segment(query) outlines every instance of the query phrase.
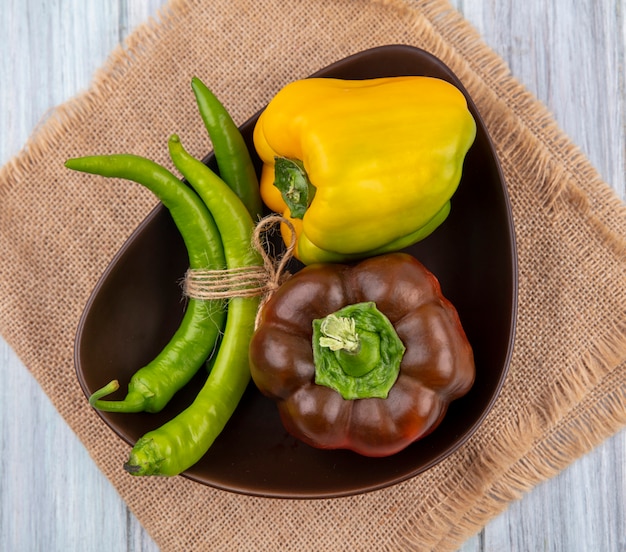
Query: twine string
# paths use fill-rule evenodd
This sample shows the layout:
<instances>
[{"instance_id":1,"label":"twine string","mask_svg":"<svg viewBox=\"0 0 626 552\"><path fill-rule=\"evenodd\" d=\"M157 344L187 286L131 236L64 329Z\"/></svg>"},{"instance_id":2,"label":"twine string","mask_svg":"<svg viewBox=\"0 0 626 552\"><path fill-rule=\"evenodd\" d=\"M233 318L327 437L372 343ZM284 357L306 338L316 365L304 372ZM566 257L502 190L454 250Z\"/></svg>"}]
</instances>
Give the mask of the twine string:
<instances>
[{"instance_id":1,"label":"twine string","mask_svg":"<svg viewBox=\"0 0 626 552\"><path fill-rule=\"evenodd\" d=\"M293 256L296 244L296 234L292 223L284 217L279 215L268 215L259 221L254 230L251 245L260 254L263 261L263 266L250 266L220 269L189 269L185 275L183 286L185 294L190 298L204 300L219 300L240 297L248 297L263 296L259 307L259 311L271 296L290 275L286 269L288 263ZM289 227L291 234L291 240L283 254L279 256L275 256L270 253L266 244L266 235L275 225L285 223Z\"/></svg>"}]
</instances>

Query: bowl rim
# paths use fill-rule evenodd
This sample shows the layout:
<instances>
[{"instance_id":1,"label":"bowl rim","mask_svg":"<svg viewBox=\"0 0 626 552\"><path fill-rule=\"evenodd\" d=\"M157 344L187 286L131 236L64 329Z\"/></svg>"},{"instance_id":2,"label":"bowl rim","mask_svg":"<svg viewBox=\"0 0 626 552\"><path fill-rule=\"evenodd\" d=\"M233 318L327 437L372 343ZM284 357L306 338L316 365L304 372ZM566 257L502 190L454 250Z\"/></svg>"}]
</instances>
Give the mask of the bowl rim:
<instances>
[{"instance_id":1,"label":"bowl rim","mask_svg":"<svg viewBox=\"0 0 626 552\"><path fill-rule=\"evenodd\" d=\"M454 72L440 59L433 54L419 47L403 44L387 44L363 50L338 60L311 74L308 78L320 77L332 70L339 70L359 58L379 55L386 56L402 53L415 54L430 59L448 72L455 85L464 93L470 109L494 157L494 167L502 184L503 200L507 223L508 245L510 252L511 291L510 296L510 321L505 355L499 377L491 395L476 420L444 450L429 461L422 464L416 470L404 472L380 482L342 490L321 490L317 492L294 492L278 490L272 492L252 490L236 485L223 485L215 481L210 481L193 473L183 472L181 476L193 481L218 489L239 494L268 498L297 499L322 499L346 497L371 492L402 483L430 469L460 449L476 432L490 412L500 396L502 388L508 375L515 346L518 312L518 294L519 288L518 255L513 214L508 189L496 148L483 120L472 98ZM90 392L81 369L80 353L84 327L91 307L97 298L98 292L115 268L118 260L123 257L132 245L133 237L141 233L166 208L159 202L136 227L113 256L93 288L85 304L77 326L74 347L74 361L76 376L85 396L89 397ZM131 446L134 441L119 428L108 421L99 410L95 411L114 433ZM257 119L264 106L239 126L244 127ZM210 163L214 153L210 152L202 160L206 163Z\"/></svg>"}]
</instances>

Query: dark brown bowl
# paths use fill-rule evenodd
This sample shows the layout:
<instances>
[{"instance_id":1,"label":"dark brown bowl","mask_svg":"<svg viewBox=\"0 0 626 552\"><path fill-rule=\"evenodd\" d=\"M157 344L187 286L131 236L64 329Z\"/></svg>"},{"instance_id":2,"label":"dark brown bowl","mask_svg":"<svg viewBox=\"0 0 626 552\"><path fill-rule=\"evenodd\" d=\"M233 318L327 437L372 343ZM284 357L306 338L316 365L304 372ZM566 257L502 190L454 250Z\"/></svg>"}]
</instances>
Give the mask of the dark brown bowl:
<instances>
[{"instance_id":1,"label":"dark brown bowl","mask_svg":"<svg viewBox=\"0 0 626 552\"><path fill-rule=\"evenodd\" d=\"M430 435L397 454L384 458L366 458L348 451L327 451L314 449L290 437L283 428L274 403L260 394L252 383L232 419L206 455L183 475L195 481L225 490L259 496L289 498L326 498L350 495L382 488L418 475L447 457L473 434L491 408L504 382L513 348L517 303L517 269L513 222L505 183L494 148L477 108L457 78L441 61L424 51L409 46L393 45L367 50L330 65L313 76L357 79L404 75L428 75L448 80L464 91L477 125L477 137L466 158L462 181L453 199L450 217L430 237L408 249L438 277L445 295L456 307L474 351L477 372L475 384L467 395L452 403L442 424ZM158 205L140 225L111 262L92 293L79 324L75 348L76 373L86 397L113 379L119 379L121 387L116 397L123 398L130 375L156 355L174 331L184 311L179 282L187 267L186 251L167 211ZM192 401L206 375L204 370L158 414L118 414L98 412L104 422L129 444L134 444L139 437L170 419ZM240 128L252 152L252 132L258 114ZM215 168L211 155L204 160ZM126 458L120 458L120 470Z\"/></svg>"}]
</instances>

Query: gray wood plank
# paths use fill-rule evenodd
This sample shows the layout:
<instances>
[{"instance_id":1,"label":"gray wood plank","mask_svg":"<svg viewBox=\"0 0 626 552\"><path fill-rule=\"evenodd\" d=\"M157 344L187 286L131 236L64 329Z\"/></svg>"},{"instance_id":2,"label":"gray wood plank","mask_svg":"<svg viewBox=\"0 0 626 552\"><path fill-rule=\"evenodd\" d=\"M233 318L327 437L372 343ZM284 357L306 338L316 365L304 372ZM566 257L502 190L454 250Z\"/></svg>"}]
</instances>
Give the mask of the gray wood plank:
<instances>
[{"instance_id":1,"label":"gray wood plank","mask_svg":"<svg viewBox=\"0 0 626 552\"><path fill-rule=\"evenodd\" d=\"M143 531L137 522L131 519L127 508L113 487L94 465L84 447L62 420L35 380L3 342L0 346L0 362L2 369L0 424L2 431L0 463L0 493L2 497L2 508L0 512L0 549L8 551L65 550L98 550L106 540L114 550L151 550L143 545ZM130 537L141 546L129 547Z\"/></svg>"},{"instance_id":2,"label":"gray wood plank","mask_svg":"<svg viewBox=\"0 0 626 552\"><path fill-rule=\"evenodd\" d=\"M487 43L505 59L513 74L546 105L562 128L582 150L622 199L626 198L626 103L624 63L625 55L625 2L621 0L575 0L511 2L481 2L460 0L453 2L481 33ZM486 526L479 536L479 549L487 551L514 550L576 551L626 551L626 472L624 466L626 455L626 432L621 432L551 480L539 486Z\"/></svg>"},{"instance_id":3,"label":"gray wood plank","mask_svg":"<svg viewBox=\"0 0 626 552\"><path fill-rule=\"evenodd\" d=\"M46 395L4 341L0 339L0 437L0 550L13 551L60 550L151 552L158 549L106 478L100 473L83 446L56 411ZM103 64L114 47L137 25L155 13L163 0L128 1L68 0L34 1L4 0L0 24L0 79L3 85L0 100L0 126L3 130L3 139L0 143L0 162L4 163L19 151L35 128L47 115L49 110L87 87L95 70Z\"/></svg>"},{"instance_id":4,"label":"gray wood plank","mask_svg":"<svg viewBox=\"0 0 626 552\"><path fill-rule=\"evenodd\" d=\"M512 504L508 511L494 520L483 532L484 550L535 550L579 552L598 551L626 551L626 518L624 492L626 477L624 462L626 455L626 440L624 432L616 436L573 464L559 476L537 487L522 500Z\"/></svg>"},{"instance_id":5,"label":"gray wood plank","mask_svg":"<svg viewBox=\"0 0 626 552\"><path fill-rule=\"evenodd\" d=\"M507 63L513 75L547 106L561 127L590 159L602 176L617 192L622 199L626 198L626 119L625 66L626 2L622 0L560 0L553 2L538 0L522 2L508 1L500 2L453 0L452 2L480 32L484 39Z\"/></svg>"}]
</instances>

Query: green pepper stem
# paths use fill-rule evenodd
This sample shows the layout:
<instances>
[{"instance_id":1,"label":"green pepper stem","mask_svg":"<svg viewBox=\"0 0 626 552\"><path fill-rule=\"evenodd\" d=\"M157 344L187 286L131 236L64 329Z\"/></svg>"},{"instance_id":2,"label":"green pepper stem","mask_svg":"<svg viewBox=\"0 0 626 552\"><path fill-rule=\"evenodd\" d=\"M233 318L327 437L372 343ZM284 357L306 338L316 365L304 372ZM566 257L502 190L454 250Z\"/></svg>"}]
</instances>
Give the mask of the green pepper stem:
<instances>
[{"instance_id":1,"label":"green pepper stem","mask_svg":"<svg viewBox=\"0 0 626 552\"><path fill-rule=\"evenodd\" d=\"M320 328L321 335L319 339L319 346L328 348L334 352L336 360L343 371L347 376L358 378L368 373L377 367L381 361L380 348L380 339L376 332L368 331L356 332L356 319L349 317L341 317L331 314L323 319Z\"/></svg>"},{"instance_id":2,"label":"green pepper stem","mask_svg":"<svg viewBox=\"0 0 626 552\"><path fill-rule=\"evenodd\" d=\"M307 209L311 203L315 194L316 189L310 181L303 164L300 160L276 157L274 169L275 177L274 185L278 188L285 203L289 208L291 217L302 219Z\"/></svg>"},{"instance_id":3,"label":"green pepper stem","mask_svg":"<svg viewBox=\"0 0 626 552\"><path fill-rule=\"evenodd\" d=\"M323 318L313 321L313 355L315 367L315 383L335 389L344 399L385 398L397 379L399 368L405 349L392 324L383 313L378 310L374 302L366 302L347 306Z\"/></svg>"},{"instance_id":4,"label":"green pepper stem","mask_svg":"<svg viewBox=\"0 0 626 552\"><path fill-rule=\"evenodd\" d=\"M89 402L91 406L101 411L130 413L141 412L146 404L146 397L137 391L132 391L128 393L124 400L120 401L101 400L101 398L115 392L119 387L119 381L113 380L106 385L92 394L89 398Z\"/></svg>"},{"instance_id":5,"label":"green pepper stem","mask_svg":"<svg viewBox=\"0 0 626 552\"><path fill-rule=\"evenodd\" d=\"M332 313L322 320L320 330L323 335L320 337L319 342L322 347L327 347L332 351L344 350L350 353L356 353L360 347L359 335L356 331L355 319L348 317L338 317Z\"/></svg>"}]
</instances>

